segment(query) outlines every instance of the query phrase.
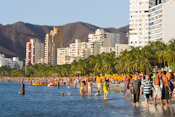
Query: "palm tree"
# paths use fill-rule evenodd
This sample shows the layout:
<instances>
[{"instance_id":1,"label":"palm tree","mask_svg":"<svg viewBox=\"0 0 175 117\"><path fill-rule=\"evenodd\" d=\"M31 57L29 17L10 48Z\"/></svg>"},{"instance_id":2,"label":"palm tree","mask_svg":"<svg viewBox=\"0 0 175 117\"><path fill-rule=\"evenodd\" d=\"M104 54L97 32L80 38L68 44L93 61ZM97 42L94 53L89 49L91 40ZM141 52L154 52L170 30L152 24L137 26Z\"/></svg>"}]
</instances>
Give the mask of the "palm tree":
<instances>
[{"instance_id":1,"label":"palm tree","mask_svg":"<svg viewBox=\"0 0 175 117\"><path fill-rule=\"evenodd\" d=\"M171 39L168 44L167 47L166 59L168 63L168 65L173 62L175 62L175 39Z\"/></svg>"}]
</instances>

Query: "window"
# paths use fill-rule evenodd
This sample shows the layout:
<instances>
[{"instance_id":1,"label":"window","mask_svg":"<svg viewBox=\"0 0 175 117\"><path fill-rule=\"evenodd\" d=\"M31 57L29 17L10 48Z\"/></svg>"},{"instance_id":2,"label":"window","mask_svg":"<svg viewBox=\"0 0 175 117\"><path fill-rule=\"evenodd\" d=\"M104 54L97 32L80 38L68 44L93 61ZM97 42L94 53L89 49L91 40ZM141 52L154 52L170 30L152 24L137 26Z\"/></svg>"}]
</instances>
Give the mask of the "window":
<instances>
[{"instance_id":1,"label":"window","mask_svg":"<svg viewBox=\"0 0 175 117\"><path fill-rule=\"evenodd\" d=\"M107 34L104 34L104 38L107 38Z\"/></svg>"}]
</instances>

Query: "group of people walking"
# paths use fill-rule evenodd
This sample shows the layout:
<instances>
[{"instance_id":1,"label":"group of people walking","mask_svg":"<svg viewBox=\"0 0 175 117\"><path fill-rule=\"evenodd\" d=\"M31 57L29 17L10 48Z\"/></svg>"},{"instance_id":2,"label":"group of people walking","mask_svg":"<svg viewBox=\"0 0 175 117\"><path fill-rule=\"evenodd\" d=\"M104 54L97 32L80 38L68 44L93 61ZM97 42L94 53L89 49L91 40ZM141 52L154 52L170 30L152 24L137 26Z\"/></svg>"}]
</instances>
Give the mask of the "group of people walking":
<instances>
[{"instance_id":1,"label":"group of people walking","mask_svg":"<svg viewBox=\"0 0 175 117\"><path fill-rule=\"evenodd\" d=\"M172 70L169 70L169 74L166 74L166 71L163 71L163 76L162 74L161 76L162 72L161 70L155 70L154 76L151 72L151 74L144 75L143 72L140 74L137 72L135 73L135 77L132 81L131 77L132 79L131 75L128 79L126 75L124 75L124 82L125 90L124 88L123 98L125 98L125 93L128 88L130 92L131 92L133 97L134 107L137 106L139 106L139 100L141 95L144 95L145 101L145 107L147 108L149 107L148 102L150 97L153 97L154 101L154 105L156 105L156 100L159 99L160 99L161 106L163 106L163 100L165 100L165 104L168 105L168 100L172 101L171 100L173 91L174 91L174 75L172 74Z\"/></svg>"}]
</instances>

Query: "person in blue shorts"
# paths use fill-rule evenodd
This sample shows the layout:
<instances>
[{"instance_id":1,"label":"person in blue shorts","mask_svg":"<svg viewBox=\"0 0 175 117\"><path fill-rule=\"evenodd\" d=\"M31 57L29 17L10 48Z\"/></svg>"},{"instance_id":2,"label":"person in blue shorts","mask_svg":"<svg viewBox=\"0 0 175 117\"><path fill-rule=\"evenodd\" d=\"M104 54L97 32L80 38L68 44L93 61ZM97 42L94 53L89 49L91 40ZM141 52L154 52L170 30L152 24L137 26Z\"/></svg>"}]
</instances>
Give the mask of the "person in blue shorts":
<instances>
[{"instance_id":1,"label":"person in blue shorts","mask_svg":"<svg viewBox=\"0 0 175 117\"><path fill-rule=\"evenodd\" d=\"M145 108L146 108L150 107L148 105L148 100L151 94L151 88L153 87L154 89L153 84L154 83L150 80L149 75L146 75L145 79L142 83L141 88L140 95L142 95L142 90L144 95L145 101Z\"/></svg>"}]
</instances>

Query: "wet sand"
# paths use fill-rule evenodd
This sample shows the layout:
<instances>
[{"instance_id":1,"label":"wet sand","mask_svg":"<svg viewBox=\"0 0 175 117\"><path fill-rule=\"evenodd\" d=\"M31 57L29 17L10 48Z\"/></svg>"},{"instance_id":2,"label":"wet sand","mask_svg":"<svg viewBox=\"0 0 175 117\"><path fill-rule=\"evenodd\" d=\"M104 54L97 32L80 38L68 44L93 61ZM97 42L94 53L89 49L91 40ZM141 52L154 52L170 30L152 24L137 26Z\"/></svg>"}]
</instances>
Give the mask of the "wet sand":
<instances>
[{"instance_id":1,"label":"wet sand","mask_svg":"<svg viewBox=\"0 0 175 117\"><path fill-rule=\"evenodd\" d=\"M138 108L145 108L145 112L149 113L150 114L154 114L154 116L175 116L175 98L172 98L171 100L171 104L170 101L168 106L165 106L167 105L161 106L160 101L161 100L157 100L156 102L157 104L156 106L152 103L154 103L154 100L150 99L149 102L149 108L146 108L144 107L145 103L145 99L143 95L141 95L140 98L140 107ZM118 84L110 84L110 90L113 92L119 93L123 93L124 88L124 84L122 83ZM130 92L128 91L127 90L125 99L130 100L132 99L132 96ZM94 84L93 86L95 89L96 85L96 84ZM133 104L132 100L130 103ZM165 99L164 102L165 104Z\"/></svg>"}]
</instances>

